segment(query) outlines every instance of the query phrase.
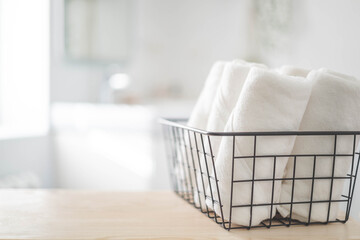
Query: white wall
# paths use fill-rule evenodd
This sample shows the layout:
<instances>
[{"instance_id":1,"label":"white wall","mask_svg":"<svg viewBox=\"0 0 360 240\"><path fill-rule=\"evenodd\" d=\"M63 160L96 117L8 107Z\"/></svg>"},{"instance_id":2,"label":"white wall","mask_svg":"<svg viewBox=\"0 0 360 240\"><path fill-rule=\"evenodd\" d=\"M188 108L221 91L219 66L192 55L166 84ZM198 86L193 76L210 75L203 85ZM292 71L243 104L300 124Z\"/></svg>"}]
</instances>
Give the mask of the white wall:
<instances>
[{"instance_id":1,"label":"white wall","mask_svg":"<svg viewBox=\"0 0 360 240\"><path fill-rule=\"evenodd\" d=\"M360 78L360 70L359 66L360 58L360 28L357 26L360 21L360 2L356 0L345 0L340 2L336 0L305 0L301 1L292 1L291 12L291 16L287 25L288 29L277 35L278 39L274 40L280 41L284 44L273 47L265 47L266 43L258 43L257 47L258 51L253 50L254 57L274 67L280 66L283 64L291 64L306 67L311 69L314 68L326 67L338 71Z\"/></svg>"},{"instance_id":2,"label":"white wall","mask_svg":"<svg viewBox=\"0 0 360 240\"><path fill-rule=\"evenodd\" d=\"M128 72L133 80L132 88L142 96L149 96L154 90L160 86L176 84L182 88L184 97L195 97L198 93L212 63L219 59L231 59L242 56L245 51L246 7L247 1L228 0L224 1L216 0L203 0L199 1L185 0L178 1L158 0L133 0L133 9L132 53L128 63L122 67ZM63 36L63 0L52 0L52 42L53 46L52 59L52 68L51 97L52 101L88 101L93 102L99 99L101 83L104 73L104 66L80 64L72 65L64 59Z\"/></svg>"},{"instance_id":3,"label":"white wall","mask_svg":"<svg viewBox=\"0 0 360 240\"><path fill-rule=\"evenodd\" d=\"M243 36L246 29L246 1L226 0L228 1L210 0L193 1L189 0L176 1L158 0L147 1L137 1L136 12L136 27L134 47L135 51L130 67L130 72L139 87L150 90L159 85L172 83L181 86L185 97L193 97L197 95L213 62L220 59L232 59L243 55L245 48L245 40Z\"/></svg>"},{"instance_id":4,"label":"white wall","mask_svg":"<svg viewBox=\"0 0 360 240\"><path fill-rule=\"evenodd\" d=\"M327 1L308 1L304 2L304 7L298 14L296 21L299 31L293 34L294 44L292 47L292 53L289 58L295 63L309 67L320 67L324 66L329 68L355 76L360 79L360 70L359 66L360 58L360 28L357 26L360 21L360 2L355 0L345 0L340 2L335 0Z\"/></svg>"}]
</instances>

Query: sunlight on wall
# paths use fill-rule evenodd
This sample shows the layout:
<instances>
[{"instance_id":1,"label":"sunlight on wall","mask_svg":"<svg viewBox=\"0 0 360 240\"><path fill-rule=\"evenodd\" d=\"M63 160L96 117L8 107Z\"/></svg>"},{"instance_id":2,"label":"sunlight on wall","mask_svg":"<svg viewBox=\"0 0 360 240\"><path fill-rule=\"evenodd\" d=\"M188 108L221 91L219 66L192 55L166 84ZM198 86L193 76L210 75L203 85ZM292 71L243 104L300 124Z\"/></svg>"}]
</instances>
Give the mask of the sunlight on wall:
<instances>
[{"instance_id":1,"label":"sunlight on wall","mask_svg":"<svg viewBox=\"0 0 360 240\"><path fill-rule=\"evenodd\" d=\"M49 0L36 0L32 1L22 0L0 0L0 105L0 125L0 138L16 137L34 135L44 135L48 130L48 114L49 60Z\"/></svg>"}]
</instances>

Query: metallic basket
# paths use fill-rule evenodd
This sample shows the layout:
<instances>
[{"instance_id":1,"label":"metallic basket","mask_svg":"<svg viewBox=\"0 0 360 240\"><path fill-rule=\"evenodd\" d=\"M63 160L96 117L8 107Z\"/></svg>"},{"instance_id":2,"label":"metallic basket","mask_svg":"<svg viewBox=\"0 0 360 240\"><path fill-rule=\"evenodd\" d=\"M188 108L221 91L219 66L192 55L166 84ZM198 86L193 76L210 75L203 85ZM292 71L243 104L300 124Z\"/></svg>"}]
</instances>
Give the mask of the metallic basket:
<instances>
[{"instance_id":1,"label":"metallic basket","mask_svg":"<svg viewBox=\"0 0 360 240\"><path fill-rule=\"evenodd\" d=\"M335 222L345 223L349 218L354 192L360 157L359 153L356 149L356 145L360 132L356 131L300 131L266 132L210 132L186 126L186 119L160 119L163 130L173 189L175 193L227 230L234 229L248 229L266 227L299 225L324 224ZM261 143L260 139L265 137L280 138L288 137L321 138L332 141L332 153L307 153L285 155L279 154L265 155L257 155L256 150ZM220 187L215 161L216 157L213 153L212 139L219 138L230 138L233 144L231 163L231 189L229 197L227 218L224 217L224 204L221 200ZM251 204L237 205L233 204L233 191L239 183L251 184ZM272 194L271 202L253 203L254 185L257 181L268 182L271 187L268 192ZM282 184L285 180L291 183L291 200L286 202L274 201L274 186L279 180ZM252 176L248 179L237 180L234 176L234 164L245 159L252 161ZM255 178L256 162L258 158L267 158L273 163L272 174L271 178ZM294 200L294 193L297 181L311 181L311 193L308 200ZM278 159L288 157L288 162L292 162L291 177L275 177L276 163ZM313 200L314 185L323 180L329 181L329 189L325 189L330 193L327 200ZM249 224L245 226L232 223L234 209L244 207L248 208L250 216ZM236 156L235 147L240 138L246 138L253 143L253 154L245 156ZM271 209L268 219L255 226L251 224L254 209L268 205ZM297 177L296 166L305 157L311 160L313 166L308 177ZM327 204L327 216L325 221L312 221L311 217L312 211L318 203ZM336 159L346 157L351 161L349 171L343 176L335 176ZM324 158L329 161L331 172L328 176L316 176L317 159ZM298 221L293 214L293 209L296 204L308 205L308 212L307 221ZM337 152L338 139L344 136L351 139L351 146L346 146L353 151L346 154ZM332 195L334 181L343 181L343 194L337 200ZM282 217L278 212L272 214L277 205L287 205L291 211L288 217ZM339 206L341 214L334 221L329 218L331 208L334 203ZM206 191L204 182L209 186L210 191ZM200 198L206 199L207 205L202 202ZM216 205L220 211L214 212ZM202 184L197 184L200 178Z\"/></svg>"}]
</instances>

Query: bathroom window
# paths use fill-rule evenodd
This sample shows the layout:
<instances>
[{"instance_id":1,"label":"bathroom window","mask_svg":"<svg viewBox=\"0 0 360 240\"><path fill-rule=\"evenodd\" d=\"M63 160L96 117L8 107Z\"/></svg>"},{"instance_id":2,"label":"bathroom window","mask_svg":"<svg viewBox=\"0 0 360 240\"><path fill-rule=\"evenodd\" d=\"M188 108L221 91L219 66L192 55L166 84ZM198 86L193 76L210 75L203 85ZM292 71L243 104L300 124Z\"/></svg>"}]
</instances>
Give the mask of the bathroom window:
<instances>
[{"instance_id":1,"label":"bathroom window","mask_svg":"<svg viewBox=\"0 0 360 240\"><path fill-rule=\"evenodd\" d=\"M0 0L0 138L17 137L33 135L45 135L48 129L48 122L49 64L49 10L50 12L49 0Z\"/></svg>"}]
</instances>

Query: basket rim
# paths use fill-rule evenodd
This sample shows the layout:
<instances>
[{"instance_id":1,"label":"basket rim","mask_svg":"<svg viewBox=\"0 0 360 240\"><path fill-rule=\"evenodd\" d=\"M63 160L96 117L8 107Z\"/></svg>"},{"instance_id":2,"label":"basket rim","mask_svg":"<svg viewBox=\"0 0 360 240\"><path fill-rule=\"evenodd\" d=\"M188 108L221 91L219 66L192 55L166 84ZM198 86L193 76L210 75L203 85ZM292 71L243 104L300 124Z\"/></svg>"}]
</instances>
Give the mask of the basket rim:
<instances>
[{"instance_id":1,"label":"basket rim","mask_svg":"<svg viewBox=\"0 0 360 240\"><path fill-rule=\"evenodd\" d=\"M175 127L194 132L209 136L264 136L268 136L293 135L312 136L319 135L317 136L328 135L360 135L360 131L260 131L238 132L218 132L208 131L188 126L179 122L186 122L189 118L159 118L158 121L160 124Z\"/></svg>"}]
</instances>

